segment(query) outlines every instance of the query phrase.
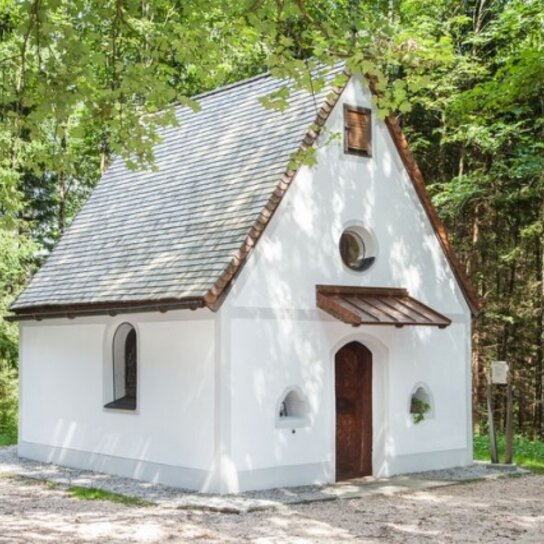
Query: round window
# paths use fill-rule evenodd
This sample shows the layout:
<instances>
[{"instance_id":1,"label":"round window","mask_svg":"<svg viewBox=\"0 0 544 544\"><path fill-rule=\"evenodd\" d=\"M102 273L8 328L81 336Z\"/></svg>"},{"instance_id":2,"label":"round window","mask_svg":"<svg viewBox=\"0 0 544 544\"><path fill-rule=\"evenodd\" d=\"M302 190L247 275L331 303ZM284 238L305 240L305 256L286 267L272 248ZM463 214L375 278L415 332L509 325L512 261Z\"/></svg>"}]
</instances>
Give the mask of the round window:
<instances>
[{"instance_id":1,"label":"round window","mask_svg":"<svg viewBox=\"0 0 544 544\"><path fill-rule=\"evenodd\" d=\"M346 266L353 270L360 271L365 270L371 266L375 259L375 257L371 255L372 251L369 246L370 240L365 239L365 232L356 227L350 227L343 232L340 238L339 246L341 258Z\"/></svg>"}]
</instances>

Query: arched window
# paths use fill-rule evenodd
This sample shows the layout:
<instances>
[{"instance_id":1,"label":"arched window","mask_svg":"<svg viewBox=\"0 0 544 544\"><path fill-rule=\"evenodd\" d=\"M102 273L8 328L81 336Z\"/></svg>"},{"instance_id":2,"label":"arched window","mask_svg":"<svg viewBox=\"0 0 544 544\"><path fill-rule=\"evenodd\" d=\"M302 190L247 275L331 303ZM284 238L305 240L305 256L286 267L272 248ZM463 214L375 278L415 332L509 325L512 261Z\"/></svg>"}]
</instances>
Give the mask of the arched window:
<instances>
[{"instance_id":1,"label":"arched window","mask_svg":"<svg viewBox=\"0 0 544 544\"><path fill-rule=\"evenodd\" d=\"M429 389L425 384L419 383L413 389L410 399L410 413L412 416L414 423L419 423L426 419L430 419L434 417L434 405L431 393Z\"/></svg>"},{"instance_id":2,"label":"arched window","mask_svg":"<svg viewBox=\"0 0 544 544\"><path fill-rule=\"evenodd\" d=\"M137 403L137 336L134 327L128 323L123 323L117 329L113 338L112 380L113 390L113 401L105 405L106 408L111 408L127 410L135 410Z\"/></svg>"},{"instance_id":3,"label":"arched window","mask_svg":"<svg viewBox=\"0 0 544 544\"><path fill-rule=\"evenodd\" d=\"M276 420L276 425L281 427L285 426L294 427L299 427L307 424L308 414L308 403L301 391L296 386L287 390L281 398L277 409Z\"/></svg>"}]
</instances>

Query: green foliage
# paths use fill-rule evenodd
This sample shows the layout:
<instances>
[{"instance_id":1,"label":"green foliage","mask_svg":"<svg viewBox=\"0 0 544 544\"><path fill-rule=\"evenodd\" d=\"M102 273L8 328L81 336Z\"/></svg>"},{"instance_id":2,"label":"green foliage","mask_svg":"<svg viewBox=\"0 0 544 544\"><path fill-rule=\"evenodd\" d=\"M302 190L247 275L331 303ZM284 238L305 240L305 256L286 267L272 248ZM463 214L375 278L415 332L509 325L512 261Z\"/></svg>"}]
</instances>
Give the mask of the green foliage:
<instances>
[{"instance_id":1,"label":"green foliage","mask_svg":"<svg viewBox=\"0 0 544 544\"><path fill-rule=\"evenodd\" d=\"M531 440L520 435L514 437L513 445L514 455L514 462L518 465L538 473L544 473L544 442L539 440ZM474 459L485 461L490 461L489 444L489 440L487 435L482 435L476 434L473 438ZM504 456L504 435L497 436L497 444L499 455L499 459Z\"/></svg>"},{"instance_id":2,"label":"green foliage","mask_svg":"<svg viewBox=\"0 0 544 544\"><path fill-rule=\"evenodd\" d=\"M14 229L0 229L0 265L0 363L4 362L13 367L17 358L18 341L17 326L4 320L2 316L6 315L8 306L23 283L26 276L25 272L32 260L32 254L35 248L21 232Z\"/></svg>"},{"instance_id":3,"label":"green foliage","mask_svg":"<svg viewBox=\"0 0 544 544\"><path fill-rule=\"evenodd\" d=\"M15 443L17 439L17 405L18 401L17 392L17 366L18 332L17 325L6 321L3 317L7 312L8 305L13 299L25 279L25 273L32 259L34 247L23 234L21 229L17 230L5 228L0 228L0 279L0 446Z\"/></svg>"},{"instance_id":4,"label":"green foliage","mask_svg":"<svg viewBox=\"0 0 544 544\"><path fill-rule=\"evenodd\" d=\"M108 501L123 504L127 506L135 506L142 507L151 506L154 504L137 497L125 495L92 487L71 486L66 490L71 496L83 500L95 500Z\"/></svg>"},{"instance_id":5,"label":"green foliage","mask_svg":"<svg viewBox=\"0 0 544 544\"><path fill-rule=\"evenodd\" d=\"M17 404L18 400L17 383L17 374L16 370L10 367L5 360L0 359L0 446L17 443Z\"/></svg>"},{"instance_id":6,"label":"green foliage","mask_svg":"<svg viewBox=\"0 0 544 544\"><path fill-rule=\"evenodd\" d=\"M491 360L507 360L514 370L516 423L520 432L544 436L543 362L544 358L544 276L543 272L544 192L544 51L543 0L513 0L505 3L485 3L437 2L427 6L429 17L428 28L447 38L453 46L450 57L443 60L431 76L431 83L413 99L413 108L403 119L420 166L430 186L434 202L453 236L454 245L484 304L484 313L474 323L475 381L474 392L475 424L485 425L484 373ZM423 21L419 3L400 3L407 7L415 25ZM497 421L503 417L504 405L497 399Z\"/></svg>"},{"instance_id":7,"label":"green foliage","mask_svg":"<svg viewBox=\"0 0 544 544\"><path fill-rule=\"evenodd\" d=\"M330 1L222 0L0 0L0 269L0 311L3 315L21 286L53 246L114 155L132 167L153 168L153 148L160 127L176 125L174 107L199 108L191 95L268 70L277 77L290 78L295 88L319 91L327 67L341 60L351 72L361 72L378 92L374 99L381 119L394 112L402 123L440 213L452 233L454 245L485 304L485 313L475 324L475 422L483 420L483 371L492 359L508 359L515 371L515 411L520 432L544 434L544 288L544 101L544 0L510 0L506 2L467 2L459 0ZM0 320L0 358L15 368L17 339L16 327ZM285 109L289 103L288 88L260 100L266 107ZM315 163L314 149L294 153L290 166Z\"/></svg>"},{"instance_id":8,"label":"green foliage","mask_svg":"<svg viewBox=\"0 0 544 544\"><path fill-rule=\"evenodd\" d=\"M417 424L421 422L425 419L425 415L429 412L431 407L430 404L417 398L413 396L411 400L411 405L410 412L413 418L414 423Z\"/></svg>"}]
</instances>

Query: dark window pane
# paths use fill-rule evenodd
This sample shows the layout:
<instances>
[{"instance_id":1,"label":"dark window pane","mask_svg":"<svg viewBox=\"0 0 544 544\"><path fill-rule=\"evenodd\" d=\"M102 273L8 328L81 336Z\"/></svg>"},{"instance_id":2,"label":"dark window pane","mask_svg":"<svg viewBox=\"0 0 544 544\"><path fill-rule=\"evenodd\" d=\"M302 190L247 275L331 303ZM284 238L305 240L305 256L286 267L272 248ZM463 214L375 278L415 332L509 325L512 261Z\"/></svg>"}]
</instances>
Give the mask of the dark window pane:
<instances>
[{"instance_id":1,"label":"dark window pane","mask_svg":"<svg viewBox=\"0 0 544 544\"><path fill-rule=\"evenodd\" d=\"M129 397L136 398L137 380L137 356L136 337L136 333L134 329L132 329L127 336L125 347L125 384L126 396Z\"/></svg>"},{"instance_id":2,"label":"dark window pane","mask_svg":"<svg viewBox=\"0 0 544 544\"><path fill-rule=\"evenodd\" d=\"M365 257L365 246L361 237L353 231L347 230L342 235L340 241L340 251L343 262L349 267L356 270L360 270Z\"/></svg>"},{"instance_id":3,"label":"dark window pane","mask_svg":"<svg viewBox=\"0 0 544 544\"><path fill-rule=\"evenodd\" d=\"M106 408L111 408L129 410L135 410L137 397L137 339L136 332L133 326L128 323L123 323L117 329L114 336L112 348L113 362L112 366L113 380L113 400L105 405Z\"/></svg>"}]
</instances>

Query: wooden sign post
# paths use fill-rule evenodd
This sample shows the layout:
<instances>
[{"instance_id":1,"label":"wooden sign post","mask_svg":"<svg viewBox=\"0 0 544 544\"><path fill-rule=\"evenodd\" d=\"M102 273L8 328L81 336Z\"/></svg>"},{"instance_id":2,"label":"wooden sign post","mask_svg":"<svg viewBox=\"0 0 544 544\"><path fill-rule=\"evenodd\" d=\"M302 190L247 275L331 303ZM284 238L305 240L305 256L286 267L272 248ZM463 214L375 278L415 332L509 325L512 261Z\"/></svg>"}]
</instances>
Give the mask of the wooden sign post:
<instances>
[{"instance_id":1,"label":"wooden sign post","mask_svg":"<svg viewBox=\"0 0 544 544\"><path fill-rule=\"evenodd\" d=\"M491 462L494 463L498 463L497 444L496 439L493 409L492 386L491 373L489 373L487 377L486 395L487 397L488 421L488 430L490 450Z\"/></svg>"},{"instance_id":2,"label":"wooden sign post","mask_svg":"<svg viewBox=\"0 0 544 544\"><path fill-rule=\"evenodd\" d=\"M492 363L487 382L487 396L488 418L490 449L491 461L498 464L498 457L495 427L493 411L492 385L506 385L506 411L505 434L505 464L512 464L513 454L513 403L512 378L508 364L504 361L496 361Z\"/></svg>"},{"instance_id":3,"label":"wooden sign post","mask_svg":"<svg viewBox=\"0 0 544 544\"><path fill-rule=\"evenodd\" d=\"M511 372L508 372L508 378L506 395L507 395L506 409L505 438L505 464L512 464L513 458L513 388Z\"/></svg>"}]
</instances>

